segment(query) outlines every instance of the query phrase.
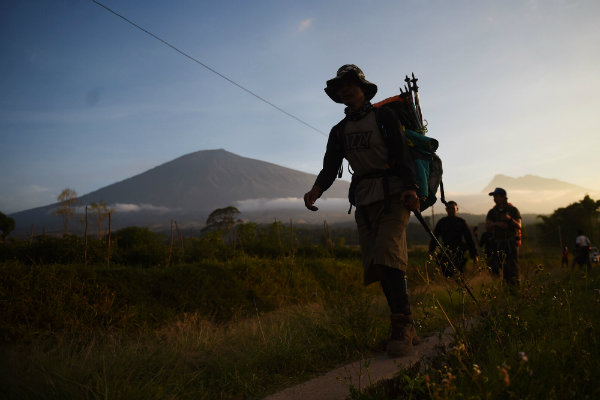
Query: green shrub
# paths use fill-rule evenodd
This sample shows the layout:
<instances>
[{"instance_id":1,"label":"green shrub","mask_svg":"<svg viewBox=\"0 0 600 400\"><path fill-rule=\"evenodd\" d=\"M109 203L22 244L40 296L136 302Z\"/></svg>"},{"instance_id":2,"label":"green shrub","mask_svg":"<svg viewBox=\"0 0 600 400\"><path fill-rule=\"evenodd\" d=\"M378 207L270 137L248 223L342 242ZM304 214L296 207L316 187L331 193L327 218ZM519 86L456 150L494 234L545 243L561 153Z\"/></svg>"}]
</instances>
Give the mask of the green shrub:
<instances>
[{"instance_id":1,"label":"green shrub","mask_svg":"<svg viewBox=\"0 0 600 400\"><path fill-rule=\"evenodd\" d=\"M164 264L168 261L169 248L166 239L163 235L154 232L147 228L133 227L126 227L114 233L113 238L116 244L116 248L112 255L112 260L116 263L130 265L137 265L147 267Z\"/></svg>"}]
</instances>

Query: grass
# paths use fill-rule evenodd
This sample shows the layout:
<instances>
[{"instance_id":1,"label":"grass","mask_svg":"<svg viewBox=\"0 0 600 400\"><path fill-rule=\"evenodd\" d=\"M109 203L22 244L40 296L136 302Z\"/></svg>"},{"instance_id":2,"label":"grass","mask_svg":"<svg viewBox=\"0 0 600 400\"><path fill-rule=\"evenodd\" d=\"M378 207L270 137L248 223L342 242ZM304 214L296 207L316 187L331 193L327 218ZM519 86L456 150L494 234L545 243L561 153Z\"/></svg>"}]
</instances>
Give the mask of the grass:
<instances>
[{"instance_id":1,"label":"grass","mask_svg":"<svg viewBox=\"0 0 600 400\"><path fill-rule=\"evenodd\" d=\"M597 382L600 371L600 296L592 289L600 287L600 271L565 271L539 264L526 275L520 290L514 293L499 286L487 288L480 293L490 313L469 331L457 330L452 346L431 365L417 365L405 371L401 371L396 379L374 386L363 392L354 391L352 399L541 399L591 399L600 397L600 387Z\"/></svg>"},{"instance_id":2,"label":"grass","mask_svg":"<svg viewBox=\"0 0 600 400\"><path fill-rule=\"evenodd\" d=\"M285 257L280 258L239 257L228 261L212 261L161 268L115 268L72 266L26 266L14 263L0 263L0 272L5 278L0 286L2 345L0 359L0 384L7 399L256 399L352 360L358 360L377 350L378 342L388 335L389 311L377 285L362 288L362 268L357 260L349 259ZM514 359L522 350L528 355L536 353L514 337L525 321L531 330L536 317L543 315L539 309L523 314L529 301L541 302L538 286L547 292L554 277L539 268L540 257L522 257L522 273L532 286L524 285L521 296L505 296L503 288L482 270L470 271L466 279L482 306L491 310L488 326L478 325L480 341L468 338L457 322L479 312L478 307L453 280L442 278L424 252L412 252L408 276L413 313L421 335L436 333L452 321L458 329L457 349L462 342L467 353L448 353L434 372L406 374L402 386L408 385L427 398L462 390L459 358L466 365L477 364L486 379L496 378L499 357ZM574 317L579 300L573 285L559 299ZM506 369L515 383L523 372L516 363L508 363ZM499 330L508 348L495 349L493 330ZM491 361L467 359L476 350ZM577 333L582 322L573 317L569 320ZM590 288L598 284L589 276L585 282ZM546 346L549 339L538 339L539 346ZM564 356L560 347L556 357ZM443 378L452 384L444 387ZM511 318L504 317L511 309Z\"/></svg>"},{"instance_id":3,"label":"grass","mask_svg":"<svg viewBox=\"0 0 600 400\"><path fill-rule=\"evenodd\" d=\"M12 263L1 264L0 269L5 279L0 286L3 319L0 324L3 340L0 368L0 385L5 389L5 398L24 399L172 398L215 399L259 398L267 393L315 374L370 350L387 333L384 305L372 301L376 288L364 289L361 284L362 270L357 262L331 259L265 259L245 257L224 262L215 261L169 268L115 268L72 266L28 266Z\"/></svg>"}]
</instances>

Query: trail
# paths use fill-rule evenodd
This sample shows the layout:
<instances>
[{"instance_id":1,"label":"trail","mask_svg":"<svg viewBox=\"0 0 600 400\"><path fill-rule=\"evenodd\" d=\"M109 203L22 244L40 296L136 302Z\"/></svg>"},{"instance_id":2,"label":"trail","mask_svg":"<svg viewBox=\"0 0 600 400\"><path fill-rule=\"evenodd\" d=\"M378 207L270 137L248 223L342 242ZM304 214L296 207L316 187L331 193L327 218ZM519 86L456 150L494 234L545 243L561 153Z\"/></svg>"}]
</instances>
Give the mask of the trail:
<instances>
[{"instance_id":1,"label":"trail","mask_svg":"<svg viewBox=\"0 0 600 400\"><path fill-rule=\"evenodd\" d=\"M391 358L384 353L378 353L368 358L345 365L305 382L285 389L267 397L263 400L345 400L350 394L350 387L362 390L380 381L393 378L401 369L407 368L418 361L425 361L433 359L440 351L449 345L453 338L453 330L449 327L442 332L422 339L419 345L415 346L407 356L396 358ZM466 323L471 326L472 321Z\"/></svg>"}]
</instances>

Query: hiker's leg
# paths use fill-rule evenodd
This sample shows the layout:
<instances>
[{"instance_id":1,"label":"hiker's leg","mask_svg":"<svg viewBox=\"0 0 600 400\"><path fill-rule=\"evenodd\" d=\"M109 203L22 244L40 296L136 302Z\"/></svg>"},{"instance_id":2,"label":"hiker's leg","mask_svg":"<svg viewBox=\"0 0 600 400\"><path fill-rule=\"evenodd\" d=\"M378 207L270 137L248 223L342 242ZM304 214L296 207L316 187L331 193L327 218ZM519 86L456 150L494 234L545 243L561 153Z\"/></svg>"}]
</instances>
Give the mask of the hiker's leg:
<instances>
[{"instance_id":1,"label":"hiker's leg","mask_svg":"<svg viewBox=\"0 0 600 400\"><path fill-rule=\"evenodd\" d=\"M419 343L419 339L414 324L412 320L409 301L405 274L402 270L381 266L383 269L383 278L381 281L381 285L391 311L390 318L390 324L391 334L386 346L386 350L389 356L398 357L407 355L413 346Z\"/></svg>"},{"instance_id":2,"label":"hiker's leg","mask_svg":"<svg viewBox=\"0 0 600 400\"><path fill-rule=\"evenodd\" d=\"M365 206L359 206L354 214L359 232L359 238L363 255L364 277L364 285L377 281L381 281L384 276L379 273L380 266L406 271L408 264L408 256L406 238L406 227L411 212L403 206L399 196L391 195L390 208L386 213L383 201Z\"/></svg>"},{"instance_id":3,"label":"hiker's leg","mask_svg":"<svg viewBox=\"0 0 600 400\"><path fill-rule=\"evenodd\" d=\"M402 270L381 266L383 273L381 282L381 286L385 295L392 314L400 314L409 315L411 314L407 288L405 272Z\"/></svg>"},{"instance_id":4,"label":"hiker's leg","mask_svg":"<svg viewBox=\"0 0 600 400\"><path fill-rule=\"evenodd\" d=\"M506 282L512 285L519 286L518 257L518 247L514 241L507 241L506 252L506 259L503 270L503 277Z\"/></svg>"},{"instance_id":5,"label":"hiker's leg","mask_svg":"<svg viewBox=\"0 0 600 400\"><path fill-rule=\"evenodd\" d=\"M499 276L501 261L501 255L499 251L494 251L489 259L490 261L490 266L492 274L496 276Z\"/></svg>"}]
</instances>

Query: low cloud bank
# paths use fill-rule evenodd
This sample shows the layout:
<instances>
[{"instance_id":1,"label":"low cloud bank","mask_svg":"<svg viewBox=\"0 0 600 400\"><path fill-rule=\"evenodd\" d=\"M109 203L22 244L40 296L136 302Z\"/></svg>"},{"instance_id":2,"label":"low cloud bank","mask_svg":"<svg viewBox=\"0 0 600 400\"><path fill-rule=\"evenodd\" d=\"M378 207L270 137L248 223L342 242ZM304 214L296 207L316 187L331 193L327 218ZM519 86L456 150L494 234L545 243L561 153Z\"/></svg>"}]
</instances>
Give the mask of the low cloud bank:
<instances>
[{"instance_id":1,"label":"low cloud bank","mask_svg":"<svg viewBox=\"0 0 600 400\"><path fill-rule=\"evenodd\" d=\"M161 213L165 213L171 211L173 211L167 207L161 206L156 206L149 204L142 204L121 203L117 203L109 206L112 209L116 212L127 213L132 212L149 211Z\"/></svg>"},{"instance_id":2,"label":"low cloud bank","mask_svg":"<svg viewBox=\"0 0 600 400\"><path fill-rule=\"evenodd\" d=\"M266 210L297 209L300 210L305 208L303 198L288 197L286 198L277 198L269 199L265 198L249 199L242 200L237 202L237 208L242 212L250 212ZM328 210L343 209L348 207L349 203L347 198L328 198L326 199L318 199L315 205L321 209Z\"/></svg>"},{"instance_id":3,"label":"low cloud bank","mask_svg":"<svg viewBox=\"0 0 600 400\"><path fill-rule=\"evenodd\" d=\"M174 211L174 210L164 206L157 206L150 204L143 204L121 203L117 203L113 204L107 205L107 208L115 212L124 213L131 213L145 211L149 211L157 213L163 213L170 212ZM76 213L81 214L85 214L85 205L76 207ZM93 213L94 211L88 206L88 213ZM49 212L55 212L53 210Z\"/></svg>"}]
</instances>

